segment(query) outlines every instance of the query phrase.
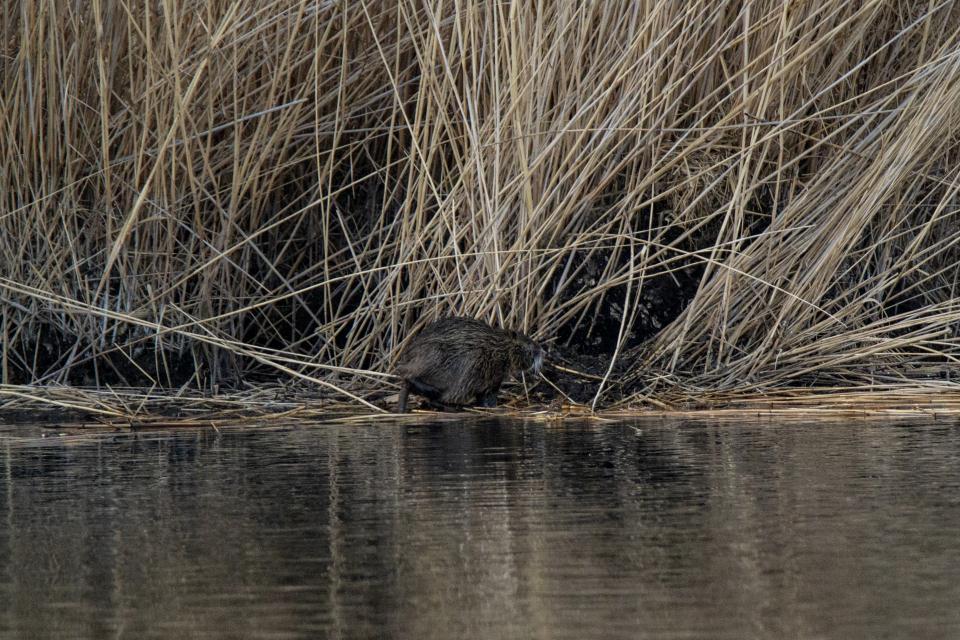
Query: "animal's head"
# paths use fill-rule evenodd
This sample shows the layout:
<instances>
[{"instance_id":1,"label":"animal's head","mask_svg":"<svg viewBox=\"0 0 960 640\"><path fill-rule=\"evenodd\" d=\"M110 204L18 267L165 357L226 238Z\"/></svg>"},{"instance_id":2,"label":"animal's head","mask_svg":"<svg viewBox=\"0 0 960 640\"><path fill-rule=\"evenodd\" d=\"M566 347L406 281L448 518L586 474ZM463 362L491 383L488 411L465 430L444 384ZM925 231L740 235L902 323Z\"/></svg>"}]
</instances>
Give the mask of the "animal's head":
<instances>
[{"instance_id":1,"label":"animal's head","mask_svg":"<svg viewBox=\"0 0 960 640\"><path fill-rule=\"evenodd\" d=\"M538 374L542 366L544 358L544 351L540 345L522 333L515 331L509 331L510 335L514 343L515 347L513 351L513 363L516 368L522 371L532 371L534 375Z\"/></svg>"}]
</instances>

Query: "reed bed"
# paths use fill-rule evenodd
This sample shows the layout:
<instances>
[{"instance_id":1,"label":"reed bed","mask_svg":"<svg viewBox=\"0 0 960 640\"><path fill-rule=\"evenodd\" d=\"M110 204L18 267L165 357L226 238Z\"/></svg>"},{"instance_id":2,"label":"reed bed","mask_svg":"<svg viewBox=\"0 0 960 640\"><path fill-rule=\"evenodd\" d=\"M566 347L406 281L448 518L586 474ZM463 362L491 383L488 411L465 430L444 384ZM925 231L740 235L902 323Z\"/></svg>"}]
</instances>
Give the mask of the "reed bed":
<instances>
[{"instance_id":1,"label":"reed bed","mask_svg":"<svg viewBox=\"0 0 960 640\"><path fill-rule=\"evenodd\" d=\"M957 285L960 266L960 5L947 0L913 3L885 0L626 2L487 2L483 0L289 0L54 3L24 0L0 10L0 384L0 400L108 406L107 412L146 411L146 398L242 398L261 408L277 385L338 405L378 411L394 384L389 372L404 339L430 319L452 313L478 317L527 332L548 345L555 359L591 374L591 386L563 400L587 410L734 402L734 398L789 397L806 387L883 397L903 391L937 398L954 392L960 347ZM133 405L110 395L130 386L142 389Z\"/></svg>"}]
</instances>

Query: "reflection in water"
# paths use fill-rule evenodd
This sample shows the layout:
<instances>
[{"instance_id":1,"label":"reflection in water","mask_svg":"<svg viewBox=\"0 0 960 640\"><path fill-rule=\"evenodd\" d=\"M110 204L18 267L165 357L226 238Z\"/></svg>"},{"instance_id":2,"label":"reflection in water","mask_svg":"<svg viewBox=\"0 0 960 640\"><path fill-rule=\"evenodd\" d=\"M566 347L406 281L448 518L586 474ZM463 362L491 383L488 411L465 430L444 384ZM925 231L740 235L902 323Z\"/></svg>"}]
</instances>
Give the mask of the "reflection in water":
<instances>
[{"instance_id":1,"label":"reflection in water","mask_svg":"<svg viewBox=\"0 0 960 640\"><path fill-rule=\"evenodd\" d=\"M957 637L960 629L960 429L953 425L773 425L555 424L492 421L417 425L307 426L282 430L198 432L36 440L0 439L0 637L259 637L550 638L619 637Z\"/></svg>"}]
</instances>

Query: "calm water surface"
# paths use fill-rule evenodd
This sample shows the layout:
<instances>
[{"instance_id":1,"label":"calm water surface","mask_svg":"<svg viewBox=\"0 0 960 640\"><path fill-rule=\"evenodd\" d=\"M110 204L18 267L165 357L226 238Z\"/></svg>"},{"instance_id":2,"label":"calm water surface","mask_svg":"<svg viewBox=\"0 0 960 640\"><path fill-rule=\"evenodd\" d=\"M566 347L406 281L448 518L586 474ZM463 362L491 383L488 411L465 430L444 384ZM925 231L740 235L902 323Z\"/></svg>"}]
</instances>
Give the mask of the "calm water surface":
<instances>
[{"instance_id":1,"label":"calm water surface","mask_svg":"<svg viewBox=\"0 0 960 640\"><path fill-rule=\"evenodd\" d=\"M960 629L960 427L955 421L924 424L741 424L449 422L433 424L305 425L283 429L196 431L141 435L29 438L22 427L0 435L0 637L21 638L766 638L959 638Z\"/></svg>"}]
</instances>

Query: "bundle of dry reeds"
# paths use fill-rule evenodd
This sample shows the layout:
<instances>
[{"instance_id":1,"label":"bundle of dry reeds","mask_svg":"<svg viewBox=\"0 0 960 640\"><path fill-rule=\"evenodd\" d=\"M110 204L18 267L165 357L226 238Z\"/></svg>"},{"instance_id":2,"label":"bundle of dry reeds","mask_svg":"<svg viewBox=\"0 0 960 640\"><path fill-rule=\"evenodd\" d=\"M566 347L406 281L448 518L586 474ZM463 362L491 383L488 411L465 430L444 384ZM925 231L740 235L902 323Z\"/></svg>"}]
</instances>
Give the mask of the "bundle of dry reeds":
<instances>
[{"instance_id":1,"label":"bundle of dry reeds","mask_svg":"<svg viewBox=\"0 0 960 640\"><path fill-rule=\"evenodd\" d=\"M600 353L595 404L704 392L751 392L804 384L884 388L948 375L960 352L957 285L960 251L960 4L946 0L913 3L890 0L623 2L488 2L484 0L252 0L56 3L23 0L0 11L0 382L203 388L274 377L310 379L354 402L365 402L362 389L387 387L386 373L405 337L422 323L446 313L468 314L526 331L559 349Z\"/></svg>"}]
</instances>

